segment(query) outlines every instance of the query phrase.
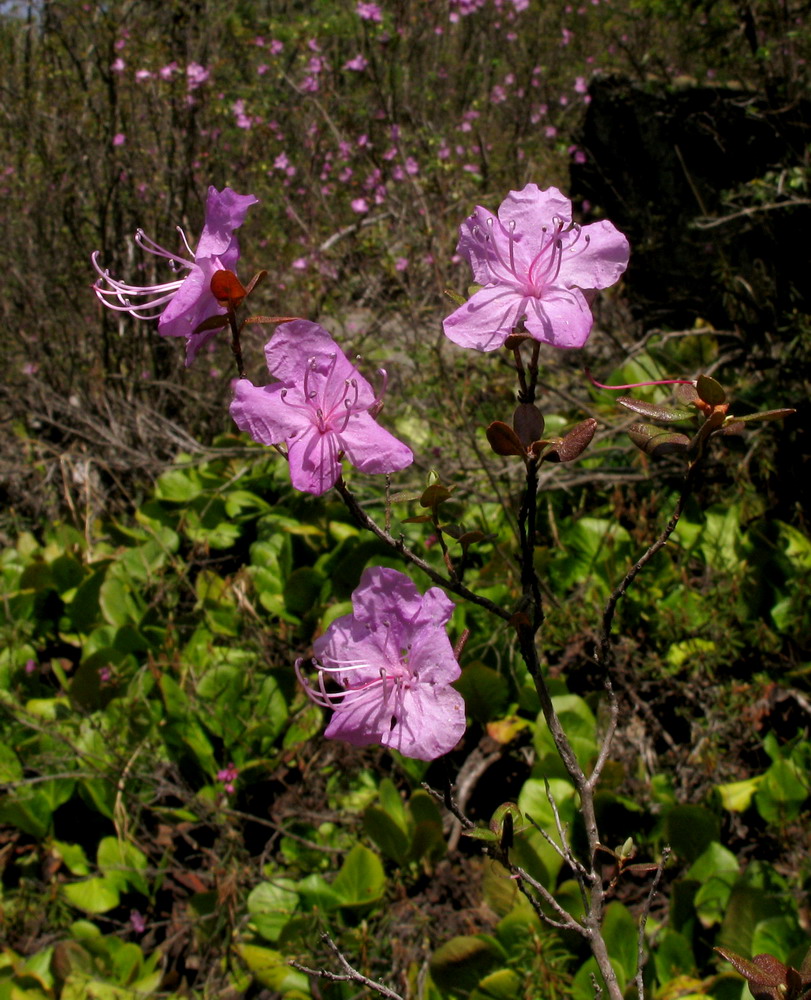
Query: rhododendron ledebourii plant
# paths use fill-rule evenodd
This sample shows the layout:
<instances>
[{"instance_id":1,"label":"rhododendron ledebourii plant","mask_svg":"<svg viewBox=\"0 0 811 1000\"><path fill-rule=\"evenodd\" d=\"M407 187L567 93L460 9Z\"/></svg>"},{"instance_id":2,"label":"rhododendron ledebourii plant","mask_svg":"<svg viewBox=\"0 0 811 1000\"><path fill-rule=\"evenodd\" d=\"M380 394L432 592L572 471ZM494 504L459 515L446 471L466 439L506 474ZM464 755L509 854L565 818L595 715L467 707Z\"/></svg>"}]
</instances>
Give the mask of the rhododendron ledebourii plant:
<instances>
[{"instance_id":1,"label":"rhododendron ledebourii plant","mask_svg":"<svg viewBox=\"0 0 811 1000\"><path fill-rule=\"evenodd\" d=\"M583 347L594 323L583 289L602 289L614 284L625 270L629 257L628 240L610 222L602 221L582 227L572 223L571 203L556 187L543 190L530 183L522 191L511 191L500 207L497 216L481 206L461 225L457 251L470 262L476 284L483 286L443 322L444 333L458 345L489 352L502 346L509 335L522 324L532 338L563 348Z\"/></svg>"},{"instance_id":2,"label":"rhododendron ledebourii plant","mask_svg":"<svg viewBox=\"0 0 811 1000\"><path fill-rule=\"evenodd\" d=\"M314 702L334 711L324 735L359 747L377 743L416 759L432 760L452 750L465 732L465 706L461 695L449 686L461 673L445 628L455 606L441 590L432 587L422 596L408 576L391 568L367 567L352 595L353 613L336 619L314 644L314 665L318 671L317 688L303 679L301 659L296 664L297 675ZM328 680L338 687L328 691Z\"/></svg>"},{"instance_id":3,"label":"rhododendron ledebourii plant","mask_svg":"<svg viewBox=\"0 0 811 1000\"><path fill-rule=\"evenodd\" d=\"M335 484L341 472L341 459L344 454L357 469L370 473L390 473L407 467L414 460L411 450L378 424L374 417L380 406L372 388L322 327L303 319L281 324L265 348L268 370L280 381L259 388L245 378L234 382L235 395L229 411L237 425L259 442L268 445L286 444L292 484L298 490L320 495Z\"/></svg>"},{"instance_id":4,"label":"rhododendron ledebourii plant","mask_svg":"<svg viewBox=\"0 0 811 1000\"><path fill-rule=\"evenodd\" d=\"M217 333L216 329L194 332L203 321L213 316L225 315L226 309L218 303L210 288L212 276L219 270L234 271L239 257L239 244L234 232L244 221L248 208L259 201L254 195L241 195L226 187L221 192L212 186L208 192L203 230L196 250L192 251L181 232L193 260L178 256L154 243L139 229L134 239L143 249L154 255L167 259L175 268L189 270L183 278L149 286L134 286L115 279L98 264L98 253L93 253L92 260L99 277L94 287L98 297L106 306L142 319L158 319L158 332L163 336L186 336L186 364L190 365L201 347ZM145 301L133 303L131 297L145 297Z\"/></svg>"}]
</instances>

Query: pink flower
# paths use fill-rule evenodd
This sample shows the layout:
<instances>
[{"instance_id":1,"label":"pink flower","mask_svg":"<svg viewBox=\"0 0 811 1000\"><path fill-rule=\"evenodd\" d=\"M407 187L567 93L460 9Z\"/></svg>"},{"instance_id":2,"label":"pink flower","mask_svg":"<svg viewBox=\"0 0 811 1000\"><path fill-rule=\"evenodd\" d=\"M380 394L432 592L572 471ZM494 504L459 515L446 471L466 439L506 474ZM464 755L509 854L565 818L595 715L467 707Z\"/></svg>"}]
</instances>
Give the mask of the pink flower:
<instances>
[{"instance_id":1,"label":"pink flower","mask_svg":"<svg viewBox=\"0 0 811 1000\"><path fill-rule=\"evenodd\" d=\"M356 198L351 201L351 207L354 212L361 214L368 212L369 208L368 203L365 198Z\"/></svg>"},{"instance_id":2,"label":"pink flower","mask_svg":"<svg viewBox=\"0 0 811 1000\"><path fill-rule=\"evenodd\" d=\"M281 41L276 39L272 39L269 44L269 50L272 55L277 55L281 53L284 49L284 45Z\"/></svg>"},{"instance_id":3,"label":"pink flower","mask_svg":"<svg viewBox=\"0 0 811 1000\"><path fill-rule=\"evenodd\" d=\"M111 65L111 70L116 73L121 73L125 70L126 66L125 62L122 58L118 57L114 61Z\"/></svg>"},{"instance_id":4,"label":"pink flower","mask_svg":"<svg viewBox=\"0 0 811 1000\"><path fill-rule=\"evenodd\" d=\"M240 773L233 763L229 763L228 767L219 770L216 775L217 781L223 784L223 789L226 794L232 794L235 790L235 783Z\"/></svg>"},{"instance_id":5,"label":"pink flower","mask_svg":"<svg viewBox=\"0 0 811 1000\"><path fill-rule=\"evenodd\" d=\"M265 348L268 370L280 381L259 388L244 378L234 383L235 394L230 411L238 427L259 442L268 445L286 443L292 484L300 491L321 495L333 486L341 473L341 459L345 454L355 467L366 473L388 473L405 468L414 460L411 450L376 423L374 417L381 406L370 385L358 372L323 328L309 321L296 320L281 324Z\"/></svg>"},{"instance_id":6,"label":"pink flower","mask_svg":"<svg viewBox=\"0 0 811 1000\"><path fill-rule=\"evenodd\" d=\"M594 321L582 289L603 289L615 283L628 265L629 241L610 223L604 220L581 228L571 222L571 202L555 187L543 190L530 183L522 191L512 191L500 206L497 217L481 206L461 225L457 251L470 262L476 284L484 286L443 322L444 332L454 343L486 352L501 347L509 334L522 325L534 339L563 348L583 347Z\"/></svg>"},{"instance_id":7,"label":"pink flower","mask_svg":"<svg viewBox=\"0 0 811 1000\"><path fill-rule=\"evenodd\" d=\"M125 144L126 140L126 135L123 133L116 133L112 140L112 145L115 147L119 147Z\"/></svg>"},{"instance_id":8,"label":"pink flower","mask_svg":"<svg viewBox=\"0 0 811 1000\"><path fill-rule=\"evenodd\" d=\"M324 735L359 747L377 743L413 758L429 761L451 751L465 732L465 701L450 685L461 673L445 629L455 606L441 590L432 587L422 596L408 576L392 568L374 567L365 569L352 596L353 613L336 619L315 643L313 664L318 672L317 687L310 686L301 673L302 659L296 662L296 672L311 700L334 711ZM327 680L334 681L339 690L327 691Z\"/></svg>"},{"instance_id":9,"label":"pink flower","mask_svg":"<svg viewBox=\"0 0 811 1000\"><path fill-rule=\"evenodd\" d=\"M368 66L368 61L362 54L358 54L353 58L344 63L343 69L361 72L365 70Z\"/></svg>"},{"instance_id":10,"label":"pink flower","mask_svg":"<svg viewBox=\"0 0 811 1000\"><path fill-rule=\"evenodd\" d=\"M167 80L171 79L174 73L178 71L178 65L176 61L172 61L172 62L163 67L159 70L159 74L162 79Z\"/></svg>"},{"instance_id":11,"label":"pink flower","mask_svg":"<svg viewBox=\"0 0 811 1000\"><path fill-rule=\"evenodd\" d=\"M376 23L382 23L382 12L381 8L378 4L359 0L356 7L356 13L361 19Z\"/></svg>"},{"instance_id":12,"label":"pink flower","mask_svg":"<svg viewBox=\"0 0 811 1000\"><path fill-rule=\"evenodd\" d=\"M195 333L196 328L209 317L226 314L226 309L218 303L210 289L211 277L219 270L234 270L239 257L239 246L234 231L242 225L249 207L259 201L252 195L239 195L229 187L220 192L212 186L208 191L204 226L196 251L192 251L181 229L181 235L192 260L180 257L154 243L141 229L136 232L135 241L143 250L169 261L173 267L187 269L189 273L183 278L156 285L141 287L127 284L111 277L98 263L98 251L92 255L93 265L99 276L93 288L100 301L113 310L124 312L141 319L158 319L158 333L164 336L186 336L186 365L191 364L200 348L216 334L217 329ZM132 304L131 296L147 298L139 304Z\"/></svg>"},{"instance_id":13,"label":"pink flower","mask_svg":"<svg viewBox=\"0 0 811 1000\"><path fill-rule=\"evenodd\" d=\"M187 86L189 91L195 90L204 84L210 78L210 70L195 62L191 62L186 66Z\"/></svg>"},{"instance_id":14,"label":"pink flower","mask_svg":"<svg viewBox=\"0 0 811 1000\"><path fill-rule=\"evenodd\" d=\"M153 73L147 69L140 69L135 72L135 80L138 82L142 82L149 79L153 78Z\"/></svg>"}]
</instances>

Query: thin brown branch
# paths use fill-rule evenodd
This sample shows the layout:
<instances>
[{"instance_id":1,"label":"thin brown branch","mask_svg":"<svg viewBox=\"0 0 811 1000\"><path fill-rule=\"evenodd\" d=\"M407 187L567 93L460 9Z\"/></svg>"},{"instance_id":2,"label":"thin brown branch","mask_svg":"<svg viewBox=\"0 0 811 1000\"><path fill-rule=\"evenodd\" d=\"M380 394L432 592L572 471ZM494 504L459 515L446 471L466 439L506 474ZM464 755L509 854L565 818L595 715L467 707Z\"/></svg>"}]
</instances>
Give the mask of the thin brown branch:
<instances>
[{"instance_id":1,"label":"thin brown branch","mask_svg":"<svg viewBox=\"0 0 811 1000\"><path fill-rule=\"evenodd\" d=\"M390 1000L405 1000L402 996L384 985L365 976L352 967L331 937L326 933L321 933L321 939L327 945L336 957L345 971L343 974L335 973L328 970L310 968L292 960L288 964L299 971L309 975L335 982L355 982L369 989Z\"/></svg>"}]
</instances>

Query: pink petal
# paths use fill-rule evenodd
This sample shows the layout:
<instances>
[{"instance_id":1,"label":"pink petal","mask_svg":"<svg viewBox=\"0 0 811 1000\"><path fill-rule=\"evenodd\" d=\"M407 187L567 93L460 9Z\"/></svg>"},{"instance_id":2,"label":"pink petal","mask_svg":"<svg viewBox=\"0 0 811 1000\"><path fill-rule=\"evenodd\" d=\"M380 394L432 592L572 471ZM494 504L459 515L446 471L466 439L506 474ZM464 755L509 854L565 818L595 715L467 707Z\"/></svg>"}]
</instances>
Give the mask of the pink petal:
<instances>
[{"instance_id":1,"label":"pink petal","mask_svg":"<svg viewBox=\"0 0 811 1000\"><path fill-rule=\"evenodd\" d=\"M509 237L494 214L478 205L473 214L464 220L460 227L460 238L457 245L457 252L470 263L475 284L487 285L498 278L498 259L496 250L509 252Z\"/></svg>"},{"instance_id":2,"label":"pink petal","mask_svg":"<svg viewBox=\"0 0 811 1000\"><path fill-rule=\"evenodd\" d=\"M529 183L520 191L511 191L499 207L498 216L503 225L508 228L510 221L514 223L516 236L525 239L531 239L533 233L537 233L536 243L540 244L541 231L545 226L551 231L555 216L566 224L570 223L572 218L571 202L555 186L541 191L535 183Z\"/></svg>"},{"instance_id":3,"label":"pink petal","mask_svg":"<svg viewBox=\"0 0 811 1000\"><path fill-rule=\"evenodd\" d=\"M426 685L419 685L404 693L396 725L380 734L380 743L409 757L424 760L432 760L452 750L464 734L466 722L464 701L460 694L450 687L434 687Z\"/></svg>"},{"instance_id":4,"label":"pink petal","mask_svg":"<svg viewBox=\"0 0 811 1000\"><path fill-rule=\"evenodd\" d=\"M628 239L608 221L602 220L583 228L579 239L570 252L564 250L559 278L561 283L587 289L603 289L615 283L626 269L629 260L630 250ZM588 244L584 243L588 236Z\"/></svg>"},{"instance_id":5,"label":"pink petal","mask_svg":"<svg viewBox=\"0 0 811 1000\"><path fill-rule=\"evenodd\" d=\"M254 195L240 195L227 186L221 193L211 185L208 192L205 213L205 224L195 254L195 259L206 257L219 256L227 251L232 240L234 230L243 224L249 207L259 201Z\"/></svg>"},{"instance_id":6,"label":"pink petal","mask_svg":"<svg viewBox=\"0 0 811 1000\"><path fill-rule=\"evenodd\" d=\"M365 746L370 744L383 742L383 734L389 731L391 716L391 705L395 688L390 685L388 698L383 700L380 687L350 697L335 710L324 734L326 738L339 739L356 746Z\"/></svg>"},{"instance_id":7,"label":"pink petal","mask_svg":"<svg viewBox=\"0 0 811 1000\"><path fill-rule=\"evenodd\" d=\"M341 465L338 459L338 442L333 432L321 433L311 424L309 430L293 440L288 441L288 456L292 486L298 490L320 496L334 485L341 471Z\"/></svg>"},{"instance_id":8,"label":"pink petal","mask_svg":"<svg viewBox=\"0 0 811 1000\"><path fill-rule=\"evenodd\" d=\"M158 333L163 336L191 336L192 332L203 320L215 315L224 315L224 311L219 305L210 290L211 275L215 269L209 261L205 268L194 264L182 284L166 307L158 322Z\"/></svg>"},{"instance_id":9,"label":"pink petal","mask_svg":"<svg viewBox=\"0 0 811 1000\"><path fill-rule=\"evenodd\" d=\"M347 428L338 435L341 443L352 465L361 471L367 473L390 473L408 467L413 461L414 456L411 449L378 424L368 413L351 414Z\"/></svg>"},{"instance_id":10,"label":"pink petal","mask_svg":"<svg viewBox=\"0 0 811 1000\"><path fill-rule=\"evenodd\" d=\"M312 359L316 359L316 370L324 375L330 374L330 381L340 388L341 394L345 393L344 383L346 379L355 379L358 390L358 404L367 407L373 404L375 396L370 385L349 361L327 331L318 324L304 320L296 320L279 325L266 347L265 354L269 371L287 385L302 384L307 366Z\"/></svg>"},{"instance_id":11,"label":"pink petal","mask_svg":"<svg viewBox=\"0 0 811 1000\"><path fill-rule=\"evenodd\" d=\"M508 285L498 284L478 291L464 304L443 321L445 336L458 345L483 351L491 351L500 348L527 310L527 298Z\"/></svg>"},{"instance_id":12,"label":"pink petal","mask_svg":"<svg viewBox=\"0 0 811 1000\"><path fill-rule=\"evenodd\" d=\"M588 338L594 320L585 298L579 289L548 286L541 299L528 299L525 324L526 330L538 341L548 343L558 348L578 348L583 346Z\"/></svg>"},{"instance_id":13,"label":"pink petal","mask_svg":"<svg viewBox=\"0 0 811 1000\"><path fill-rule=\"evenodd\" d=\"M300 433L311 426L306 414L284 402L281 396L283 386L279 383L263 387L254 386L248 379L239 379L233 384L234 398L230 406L230 413L238 427L258 442L269 446L279 444Z\"/></svg>"}]
</instances>

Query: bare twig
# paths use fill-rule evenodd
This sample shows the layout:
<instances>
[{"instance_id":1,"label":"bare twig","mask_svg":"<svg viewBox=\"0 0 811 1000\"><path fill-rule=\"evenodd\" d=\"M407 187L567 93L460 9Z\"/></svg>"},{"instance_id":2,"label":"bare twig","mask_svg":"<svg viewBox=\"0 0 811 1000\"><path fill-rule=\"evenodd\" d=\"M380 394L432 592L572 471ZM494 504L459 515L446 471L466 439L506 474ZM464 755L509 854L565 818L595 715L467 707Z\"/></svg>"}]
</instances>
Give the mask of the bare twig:
<instances>
[{"instance_id":1,"label":"bare twig","mask_svg":"<svg viewBox=\"0 0 811 1000\"><path fill-rule=\"evenodd\" d=\"M637 971L633 981L637 982L638 1000L645 1000L643 977L643 971L645 960L645 953L644 948L646 924L656 892L671 851L669 846L665 845L662 850L661 860L658 865L639 919L637 945Z\"/></svg>"},{"instance_id":2,"label":"bare twig","mask_svg":"<svg viewBox=\"0 0 811 1000\"><path fill-rule=\"evenodd\" d=\"M346 972L342 974L334 973L328 970L310 968L292 960L288 964L303 973L336 982L352 981L364 986L389 1000L405 1000L402 996L384 985L365 976L352 967L331 937L325 932L320 936L336 957Z\"/></svg>"}]
</instances>

